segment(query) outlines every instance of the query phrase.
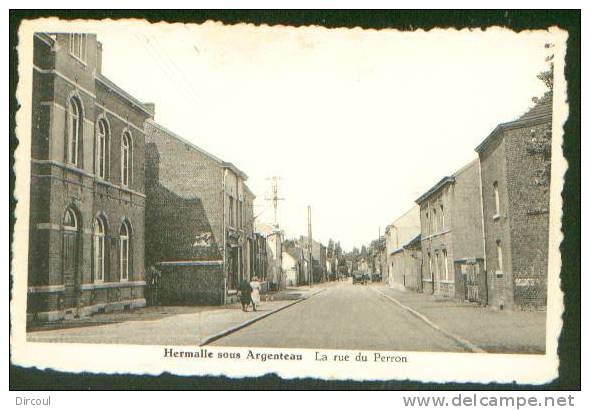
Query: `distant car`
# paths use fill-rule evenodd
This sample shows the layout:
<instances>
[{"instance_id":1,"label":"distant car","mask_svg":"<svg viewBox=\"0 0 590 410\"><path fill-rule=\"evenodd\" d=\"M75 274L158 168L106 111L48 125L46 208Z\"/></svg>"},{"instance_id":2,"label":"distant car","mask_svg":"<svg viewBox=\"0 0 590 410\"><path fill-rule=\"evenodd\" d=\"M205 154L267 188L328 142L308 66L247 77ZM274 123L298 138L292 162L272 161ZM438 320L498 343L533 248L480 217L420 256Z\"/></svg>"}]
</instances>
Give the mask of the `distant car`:
<instances>
[{"instance_id":1,"label":"distant car","mask_svg":"<svg viewBox=\"0 0 590 410\"><path fill-rule=\"evenodd\" d=\"M366 280L365 274L357 272L354 272L352 276L353 280L353 284L359 283L363 284L367 281Z\"/></svg>"},{"instance_id":2,"label":"distant car","mask_svg":"<svg viewBox=\"0 0 590 410\"><path fill-rule=\"evenodd\" d=\"M382 280L382 275L379 273L373 273L372 277L372 281L375 282L381 282Z\"/></svg>"}]
</instances>

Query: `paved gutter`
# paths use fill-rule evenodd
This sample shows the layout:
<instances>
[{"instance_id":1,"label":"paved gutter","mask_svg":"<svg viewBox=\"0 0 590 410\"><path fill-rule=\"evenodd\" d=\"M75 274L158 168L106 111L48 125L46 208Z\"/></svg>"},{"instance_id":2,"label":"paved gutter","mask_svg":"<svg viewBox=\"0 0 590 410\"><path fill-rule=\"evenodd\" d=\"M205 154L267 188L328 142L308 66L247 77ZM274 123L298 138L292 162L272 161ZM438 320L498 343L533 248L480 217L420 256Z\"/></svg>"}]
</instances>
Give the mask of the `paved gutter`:
<instances>
[{"instance_id":1,"label":"paved gutter","mask_svg":"<svg viewBox=\"0 0 590 410\"><path fill-rule=\"evenodd\" d=\"M236 332L255 323L256 322L276 313L292 306L296 304L304 301L326 290L326 288L324 288L310 295L293 301L276 309L241 323L237 325L224 330L218 333L208 337L203 340L199 345L204 346L213 342L228 335Z\"/></svg>"},{"instance_id":2,"label":"paved gutter","mask_svg":"<svg viewBox=\"0 0 590 410\"><path fill-rule=\"evenodd\" d=\"M418 318L431 327L438 331L442 333L446 336L452 339L459 344L470 351L476 353L487 353L485 350L481 348L467 340L455 334L450 332L434 323L429 319L425 316L419 312L402 303L396 299L386 294L375 288L371 288L373 290L402 308Z\"/></svg>"}]
</instances>

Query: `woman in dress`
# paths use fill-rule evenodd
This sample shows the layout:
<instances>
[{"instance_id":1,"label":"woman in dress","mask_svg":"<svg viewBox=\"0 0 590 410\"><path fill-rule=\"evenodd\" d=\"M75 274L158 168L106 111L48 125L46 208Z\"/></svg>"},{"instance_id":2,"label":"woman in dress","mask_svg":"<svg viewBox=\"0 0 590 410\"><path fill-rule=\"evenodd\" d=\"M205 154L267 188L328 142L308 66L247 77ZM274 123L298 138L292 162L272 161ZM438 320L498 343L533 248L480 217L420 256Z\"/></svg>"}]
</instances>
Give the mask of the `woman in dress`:
<instances>
[{"instance_id":1,"label":"woman in dress","mask_svg":"<svg viewBox=\"0 0 590 410\"><path fill-rule=\"evenodd\" d=\"M251 280L250 285L252 289L251 296L251 302L253 307L253 311L256 311L260 303L260 291L261 285L256 275Z\"/></svg>"}]
</instances>

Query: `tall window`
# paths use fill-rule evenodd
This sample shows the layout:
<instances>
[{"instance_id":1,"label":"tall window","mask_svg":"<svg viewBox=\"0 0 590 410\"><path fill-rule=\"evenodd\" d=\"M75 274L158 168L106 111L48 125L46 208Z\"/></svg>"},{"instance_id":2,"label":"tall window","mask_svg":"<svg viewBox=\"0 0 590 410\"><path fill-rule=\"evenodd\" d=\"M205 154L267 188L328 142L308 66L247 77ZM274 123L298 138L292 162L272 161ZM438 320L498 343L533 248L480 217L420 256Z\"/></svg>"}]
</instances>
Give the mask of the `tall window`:
<instances>
[{"instance_id":1,"label":"tall window","mask_svg":"<svg viewBox=\"0 0 590 410\"><path fill-rule=\"evenodd\" d=\"M495 215L500 215L500 201L499 194L498 183L497 181L493 183L494 196L495 202Z\"/></svg>"},{"instance_id":2,"label":"tall window","mask_svg":"<svg viewBox=\"0 0 590 410\"><path fill-rule=\"evenodd\" d=\"M439 230L438 229L437 223L438 225L437 212L435 207L432 211L432 223L433 227L432 232L435 233Z\"/></svg>"},{"instance_id":3,"label":"tall window","mask_svg":"<svg viewBox=\"0 0 590 410\"><path fill-rule=\"evenodd\" d=\"M122 136L121 145L121 184L124 186L129 186L131 173L132 153L131 137L129 133L125 131Z\"/></svg>"},{"instance_id":4,"label":"tall window","mask_svg":"<svg viewBox=\"0 0 590 410\"><path fill-rule=\"evenodd\" d=\"M130 237L130 230L127 222L124 221L121 226L120 231L120 280L124 281L128 280L129 276L129 259Z\"/></svg>"},{"instance_id":5,"label":"tall window","mask_svg":"<svg viewBox=\"0 0 590 410\"><path fill-rule=\"evenodd\" d=\"M87 35L79 33L71 33L69 36L69 50L70 54L79 60L86 62L87 40Z\"/></svg>"},{"instance_id":6,"label":"tall window","mask_svg":"<svg viewBox=\"0 0 590 410\"><path fill-rule=\"evenodd\" d=\"M106 178L107 154L109 135L109 131L108 126L106 120L102 119L98 121L97 136L97 173L100 178Z\"/></svg>"},{"instance_id":7,"label":"tall window","mask_svg":"<svg viewBox=\"0 0 590 410\"><path fill-rule=\"evenodd\" d=\"M430 278L433 282L434 278L434 274L432 264L432 258L430 253L428 253L428 258L429 268Z\"/></svg>"},{"instance_id":8,"label":"tall window","mask_svg":"<svg viewBox=\"0 0 590 410\"><path fill-rule=\"evenodd\" d=\"M449 281L447 280L451 279L449 277L448 262L448 258L447 251L445 250L443 250L443 256L444 270L445 280Z\"/></svg>"},{"instance_id":9,"label":"tall window","mask_svg":"<svg viewBox=\"0 0 590 410\"><path fill-rule=\"evenodd\" d=\"M230 227L234 227L234 217L235 213L234 208L234 198L230 196L229 199L229 225Z\"/></svg>"},{"instance_id":10,"label":"tall window","mask_svg":"<svg viewBox=\"0 0 590 410\"><path fill-rule=\"evenodd\" d=\"M440 206L440 226L441 230L444 229L445 224L444 213L444 208L442 204Z\"/></svg>"},{"instance_id":11,"label":"tall window","mask_svg":"<svg viewBox=\"0 0 590 410\"><path fill-rule=\"evenodd\" d=\"M429 234L430 232L430 223L428 210L425 214L426 224L425 222L426 229L426 233Z\"/></svg>"},{"instance_id":12,"label":"tall window","mask_svg":"<svg viewBox=\"0 0 590 410\"><path fill-rule=\"evenodd\" d=\"M103 219L99 217L95 219L94 232L94 280L98 282L104 281L105 265L105 225Z\"/></svg>"},{"instance_id":13,"label":"tall window","mask_svg":"<svg viewBox=\"0 0 590 410\"><path fill-rule=\"evenodd\" d=\"M498 264L498 270L499 272L503 272L503 265L502 248L501 241L499 240L496 241L496 245Z\"/></svg>"},{"instance_id":14,"label":"tall window","mask_svg":"<svg viewBox=\"0 0 590 410\"><path fill-rule=\"evenodd\" d=\"M442 273L440 269L440 256L439 252L436 252L435 255L435 264L436 277L438 280L439 282L442 278L441 276L442 274Z\"/></svg>"},{"instance_id":15,"label":"tall window","mask_svg":"<svg viewBox=\"0 0 590 410\"><path fill-rule=\"evenodd\" d=\"M78 165L78 155L80 136L82 135L83 119L82 110L80 100L76 97L72 97L69 102L68 119L67 148L66 158L68 163L75 165Z\"/></svg>"}]
</instances>

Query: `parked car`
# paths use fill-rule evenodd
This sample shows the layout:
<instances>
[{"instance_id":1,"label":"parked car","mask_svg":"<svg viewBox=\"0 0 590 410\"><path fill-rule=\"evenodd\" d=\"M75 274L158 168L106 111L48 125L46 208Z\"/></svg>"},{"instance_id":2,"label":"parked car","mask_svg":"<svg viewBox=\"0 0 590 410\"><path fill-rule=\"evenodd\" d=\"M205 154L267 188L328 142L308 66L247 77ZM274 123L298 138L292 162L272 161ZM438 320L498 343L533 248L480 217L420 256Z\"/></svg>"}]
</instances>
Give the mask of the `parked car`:
<instances>
[{"instance_id":1,"label":"parked car","mask_svg":"<svg viewBox=\"0 0 590 410\"><path fill-rule=\"evenodd\" d=\"M373 273L372 276L372 281L375 282L381 282L382 280L382 275L379 273Z\"/></svg>"},{"instance_id":2,"label":"parked car","mask_svg":"<svg viewBox=\"0 0 590 410\"><path fill-rule=\"evenodd\" d=\"M352 276L353 280L353 284L359 283L363 284L366 283L366 274L365 274L358 272L354 272Z\"/></svg>"}]
</instances>

